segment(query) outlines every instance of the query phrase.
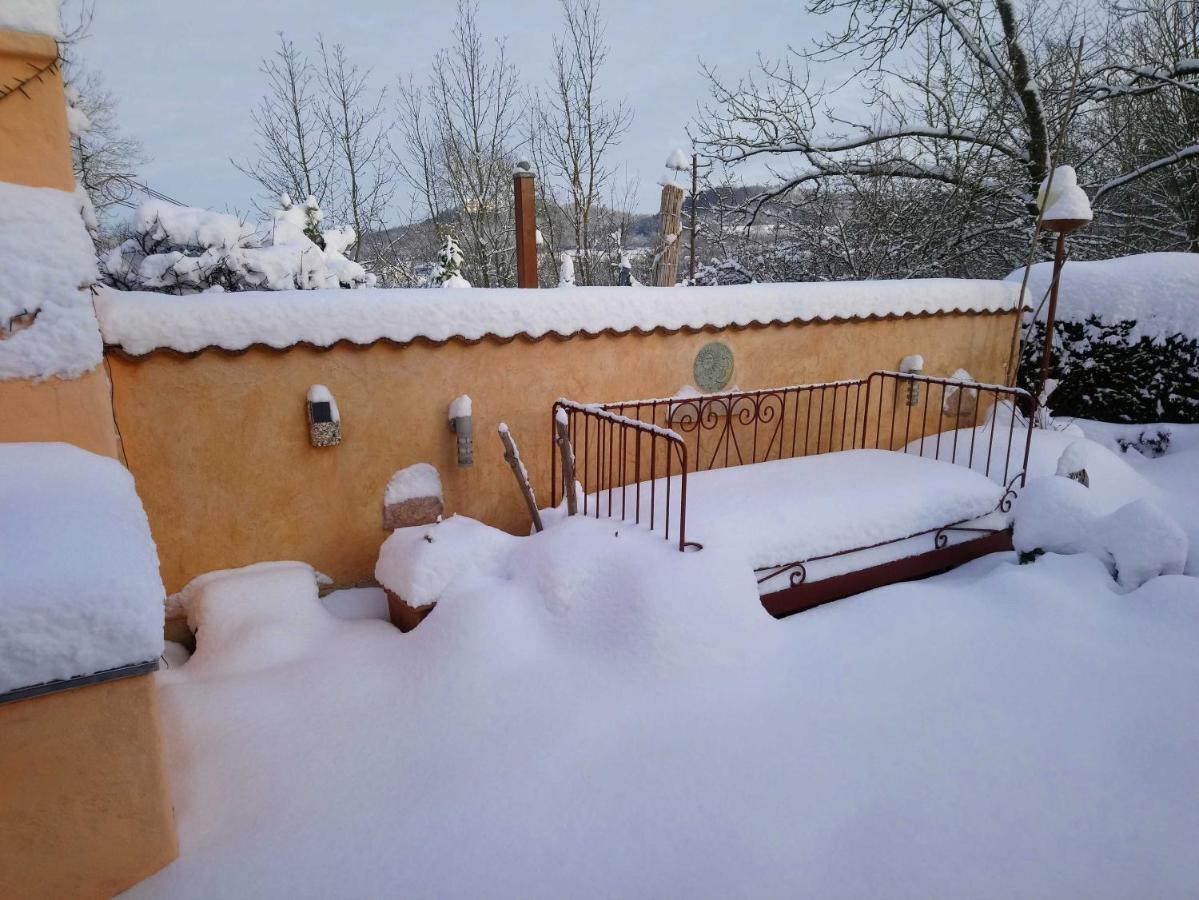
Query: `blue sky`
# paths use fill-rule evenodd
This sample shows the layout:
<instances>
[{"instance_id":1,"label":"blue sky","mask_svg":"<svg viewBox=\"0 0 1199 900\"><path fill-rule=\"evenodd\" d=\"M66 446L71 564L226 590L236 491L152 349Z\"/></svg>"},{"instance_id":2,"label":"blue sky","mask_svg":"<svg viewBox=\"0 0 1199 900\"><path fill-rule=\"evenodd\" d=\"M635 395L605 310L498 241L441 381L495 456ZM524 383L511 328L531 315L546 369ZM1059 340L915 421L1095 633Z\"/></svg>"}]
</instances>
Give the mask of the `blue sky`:
<instances>
[{"instance_id":1,"label":"blue sky","mask_svg":"<svg viewBox=\"0 0 1199 900\"><path fill-rule=\"evenodd\" d=\"M256 187L229 162L253 152L251 109L264 89L259 60L275 48L279 29L301 46L311 46L318 31L329 42L342 42L355 60L371 67L380 86L412 71L420 80L436 50L446 42L453 20L453 2L433 0L205 0L201 3L166 0L97 0L93 26L79 53L84 65L101 73L120 101L120 119L125 130L142 141L151 160L140 173L148 184L189 204L236 211L249 209ZM771 58L783 55L789 43L803 45L826 24L793 2L695 0L688 5L602 0L612 47L604 93L626 98L636 117L615 158L639 179L638 207L654 210L663 163L674 146L686 146L685 126L707 91L698 67L701 58L732 76L752 69L759 51ZM505 37L525 83L543 82L548 72L551 37L560 24L557 0L480 0L480 25L485 34Z\"/></svg>"}]
</instances>

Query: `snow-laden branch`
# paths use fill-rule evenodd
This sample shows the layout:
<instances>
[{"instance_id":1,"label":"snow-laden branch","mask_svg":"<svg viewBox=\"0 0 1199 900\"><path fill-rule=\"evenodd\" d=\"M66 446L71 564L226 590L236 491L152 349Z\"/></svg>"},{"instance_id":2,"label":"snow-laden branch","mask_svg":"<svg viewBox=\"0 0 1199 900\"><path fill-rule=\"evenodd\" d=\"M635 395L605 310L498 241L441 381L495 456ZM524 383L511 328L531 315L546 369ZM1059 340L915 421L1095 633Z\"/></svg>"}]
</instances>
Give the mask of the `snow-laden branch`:
<instances>
[{"instance_id":1,"label":"snow-laden branch","mask_svg":"<svg viewBox=\"0 0 1199 900\"><path fill-rule=\"evenodd\" d=\"M1199 157L1199 144L1195 144L1166 155L1144 165L1130 172L1110 180L1098 188L1092 200L1097 201L1107 193L1130 183L1153 172L1176 164L1184 160L1195 157Z\"/></svg>"}]
</instances>

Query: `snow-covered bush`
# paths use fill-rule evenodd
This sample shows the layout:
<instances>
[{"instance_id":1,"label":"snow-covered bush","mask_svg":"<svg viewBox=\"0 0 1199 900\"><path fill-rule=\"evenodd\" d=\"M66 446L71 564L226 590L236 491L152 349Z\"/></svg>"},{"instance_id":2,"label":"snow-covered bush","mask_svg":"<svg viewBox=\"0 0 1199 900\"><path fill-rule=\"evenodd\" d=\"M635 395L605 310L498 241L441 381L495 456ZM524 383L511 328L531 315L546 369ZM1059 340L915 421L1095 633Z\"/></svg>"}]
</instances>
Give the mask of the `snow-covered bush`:
<instances>
[{"instance_id":1,"label":"snow-covered bush","mask_svg":"<svg viewBox=\"0 0 1199 900\"><path fill-rule=\"evenodd\" d=\"M1068 262L1063 271L1058 316L1054 330L1054 356L1050 376L1059 382L1052 398L1056 415L1129 423L1164 421L1183 423L1199 422L1199 393L1191 388L1199 379L1199 254L1159 253L1092 262ZM1024 346L1020 372L1021 384L1028 386L1037 384L1045 325L1043 315L1033 325ZM1049 263L1035 265L1029 283L1029 301L1037 306L1048 288L1051 275ZM1008 280L1018 280L1024 272L1018 269Z\"/></svg>"},{"instance_id":2,"label":"snow-covered bush","mask_svg":"<svg viewBox=\"0 0 1199 900\"><path fill-rule=\"evenodd\" d=\"M148 290L184 294L212 290L232 291L349 288L374 285L374 276L344 254L357 240L352 228L320 230L322 212L312 196L301 206L285 194L271 222L254 227L231 215L150 200L137 210L132 225L133 236L101 258L103 279L113 287L126 290Z\"/></svg>"},{"instance_id":3,"label":"snow-covered bush","mask_svg":"<svg viewBox=\"0 0 1199 900\"><path fill-rule=\"evenodd\" d=\"M697 266L694 279L688 283L698 286L711 286L748 284L756 281L753 276L736 258L729 258L722 260L714 260L710 263Z\"/></svg>"},{"instance_id":4,"label":"snow-covered bush","mask_svg":"<svg viewBox=\"0 0 1199 900\"><path fill-rule=\"evenodd\" d=\"M1020 494L1014 510L1013 544L1022 561L1029 561L1044 553L1074 554L1085 553L1093 555L1105 564L1123 591L1131 591L1158 575L1182 574L1186 563L1189 542L1185 531L1152 500L1143 497L1105 513L1103 501L1093 490L1068 477L1052 476L1033 479Z\"/></svg>"},{"instance_id":5,"label":"snow-covered bush","mask_svg":"<svg viewBox=\"0 0 1199 900\"><path fill-rule=\"evenodd\" d=\"M447 232L442 246L438 253L438 260L437 265L430 277L431 284L445 288L468 288L472 286L461 274L464 260L464 256L460 246L452 234Z\"/></svg>"}]
</instances>

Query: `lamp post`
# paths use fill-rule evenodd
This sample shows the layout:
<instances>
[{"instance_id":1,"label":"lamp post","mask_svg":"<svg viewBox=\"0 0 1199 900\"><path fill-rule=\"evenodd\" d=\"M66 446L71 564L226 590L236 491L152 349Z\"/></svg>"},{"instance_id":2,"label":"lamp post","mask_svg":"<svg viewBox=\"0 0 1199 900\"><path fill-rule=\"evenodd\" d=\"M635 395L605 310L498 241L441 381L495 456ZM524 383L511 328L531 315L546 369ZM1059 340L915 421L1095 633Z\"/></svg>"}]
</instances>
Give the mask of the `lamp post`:
<instances>
[{"instance_id":1,"label":"lamp post","mask_svg":"<svg viewBox=\"0 0 1199 900\"><path fill-rule=\"evenodd\" d=\"M1043 400L1050 369L1061 273L1066 259L1066 235L1086 225L1091 220L1082 218L1052 218L1048 217L1042 218L1042 227L1057 234L1053 269L1042 354L1038 394L1038 399Z\"/></svg>"}]
</instances>

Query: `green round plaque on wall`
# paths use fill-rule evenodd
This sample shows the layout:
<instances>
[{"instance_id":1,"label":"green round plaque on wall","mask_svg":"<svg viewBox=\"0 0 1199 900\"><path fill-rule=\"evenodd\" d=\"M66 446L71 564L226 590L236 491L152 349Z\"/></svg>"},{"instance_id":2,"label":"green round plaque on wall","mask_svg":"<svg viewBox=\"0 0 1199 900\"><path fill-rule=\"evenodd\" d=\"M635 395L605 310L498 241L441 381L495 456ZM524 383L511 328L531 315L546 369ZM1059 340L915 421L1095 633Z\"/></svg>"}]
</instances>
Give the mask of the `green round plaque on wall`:
<instances>
[{"instance_id":1,"label":"green round plaque on wall","mask_svg":"<svg viewBox=\"0 0 1199 900\"><path fill-rule=\"evenodd\" d=\"M710 393L719 391L727 385L731 379L733 370L733 353L726 344L719 342L710 342L699 350L694 361L693 372L697 387L703 392Z\"/></svg>"}]
</instances>

